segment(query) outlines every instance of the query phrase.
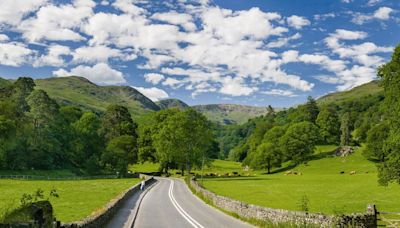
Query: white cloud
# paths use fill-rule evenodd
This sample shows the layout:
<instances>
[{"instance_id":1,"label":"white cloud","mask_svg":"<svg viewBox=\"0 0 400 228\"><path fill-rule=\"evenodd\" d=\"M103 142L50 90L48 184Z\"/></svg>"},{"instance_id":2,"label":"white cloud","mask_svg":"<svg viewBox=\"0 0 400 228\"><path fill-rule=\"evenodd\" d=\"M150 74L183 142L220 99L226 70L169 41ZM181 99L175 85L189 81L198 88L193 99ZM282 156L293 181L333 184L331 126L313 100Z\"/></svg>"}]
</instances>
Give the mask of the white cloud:
<instances>
[{"instance_id":1,"label":"white cloud","mask_svg":"<svg viewBox=\"0 0 400 228\"><path fill-rule=\"evenodd\" d=\"M68 46L56 45L50 45L47 50L47 54L41 56L32 64L36 67L43 66L61 66L65 64L65 60L63 56L70 55L71 52L69 47Z\"/></svg>"},{"instance_id":2,"label":"white cloud","mask_svg":"<svg viewBox=\"0 0 400 228\"><path fill-rule=\"evenodd\" d=\"M56 71L53 71L53 75L61 77L66 76L76 75L74 76L80 76L84 77L93 82L100 84L121 84L126 82L126 81L123 76L122 72L115 70L110 67L105 63L99 63L91 67L89 66L85 66L81 65L74 68L69 71L63 70L65 69L60 69Z\"/></svg>"},{"instance_id":3,"label":"white cloud","mask_svg":"<svg viewBox=\"0 0 400 228\"><path fill-rule=\"evenodd\" d=\"M43 40L60 41L80 41L86 39L76 31L74 30L79 28L83 20L91 16L93 12L92 13L93 2L85 0L75 0L73 4L62 5L58 6L52 5L47 5L40 8L36 15L23 21L17 27L18 30L23 33L23 37L30 42L39 42Z\"/></svg>"},{"instance_id":4,"label":"white cloud","mask_svg":"<svg viewBox=\"0 0 400 228\"><path fill-rule=\"evenodd\" d=\"M149 74L145 74L144 77L147 83L148 82L149 82L155 85L161 82L161 81L165 79L165 78L162 74L154 73L147 73Z\"/></svg>"},{"instance_id":5,"label":"white cloud","mask_svg":"<svg viewBox=\"0 0 400 228\"><path fill-rule=\"evenodd\" d=\"M294 91L286 90L276 89L272 89L272 90L261 92L264 94L278 96L294 97L297 95L292 92Z\"/></svg>"},{"instance_id":6,"label":"white cloud","mask_svg":"<svg viewBox=\"0 0 400 228\"><path fill-rule=\"evenodd\" d=\"M380 7L379 9L374 12L373 17L377 19L384 20L388 20L390 18L390 14L394 11L392 8L386 7Z\"/></svg>"},{"instance_id":7,"label":"white cloud","mask_svg":"<svg viewBox=\"0 0 400 228\"><path fill-rule=\"evenodd\" d=\"M264 13L258 8L252 8L248 10L234 12L230 10L214 7L206 10L202 15L203 25L205 32L212 32L226 43L230 44L239 42L245 38L256 39L256 40L265 39L271 36L277 36L288 31L287 28L279 27L274 27L271 23L271 21L281 19L280 15L276 13Z\"/></svg>"},{"instance_id":8,"label":"white cloud","mask_svg":"<svg viewBox=\"0 0 400 228\"><path fill-rule=\"evenodd\" d=\"M106 46L87 46L85 47L81 47L76 49L72 55L73 55L73 60L74 62L83 63L91 63L106 62L111 58L121 58L124 56L123 55L119 49L113 49Z\"/></svg>"},{"instance_id":9,"label":"white cloud","mask_svg":"<svg viewBox=\"0 0 400 228\"><path fill-rule=\"evenodd\" d=\"M335 13L327 13L325 14L318 14L314 15L314 20L319 21L323 21L328 19L329 18L334 18L336 17Z\"/></svg>"},{"instance_id":10,"label":"white cloud","mask_svg":"<svg viewBox=\"0 0 400 228\"><path fill-rule=\"evenodd\" d=\"M16 42L13 42L9 43L0 43L0 65L17 66L19 66L23 64L28 63L33 59L35 52L31 50L24 44Z\"/></svg>"},{"instance_id":11,"label":"white cloud","mask_svg":"<svg viewBox=\"0 0 400 228\"><path fill-rule=\"evenodd\" d=\"M293 27L297 29L301 29L303 27L311 24L309 20L304 17L295 15L293 15L287 18L287 22L290 27Z\"/></svg>"},{"instance_id":12,"label":"white cloud","mask_svg":"<svg viewBox=\"0 0 400 228\"><path fill-rule=\"evenodd\" d=\"M354 12L354 16L352 20L353 23L361 25L367 22L374 20L387 20L390 18L390 14L394 11L392 8L386 7L381 7L375 11L371 14L355 13Z\"/></svg>"},{"instance_id":13,"label":"white cloud","mask_svg":"<svg viewBox=\"0 0 400 228\"><path fill-rule=\"evenodd\" d=\"M192 16L186 13L180 13L173 11L169 12L161 13L156 13L151 16L152 19L154 19L166 22L174 25L178 25L182 26L185 30L189 31L193 31L196 30L196 25L194 24Z\"/></svg>"},{"instance_id":14,"label":"white cloud","mask_svg":"<svg viewBox=\"0 0 400 228\"><path fill-rule=\"evenodd\" d=\"M229 77L225 77L222 82L222 86L220 90L221 93L224 94L234 96L247 96L258 90L256 87L250 87L244 84L243 80L239 78L234 78L227 76Z\"/></svg>"},{"instance_id":15,"label":"white cloud","mask_svg":"<svg viewBox=\"0 0 400 228\"><path fill-rule=\"evenodd\" d=\"M133 15L138 15L144 12L146 11L144 9L139 7L132 3L135 1L129 0L117 0L111 5L118 9L126 13Z\"/></svg>"},{"instance_id":16,"label":"white cloud","mask_svg":"<svg viewBox=\"0 0 400 228\"><path fill-rule=\"evenodd\" d=\"M141 93L152 100L153 101L157 101L159 100L168 98L169 96L164 90L154 87L150 88L138 87L132 87L138 90Z\"/></svg>"},{"instance_id":17,"label":"white cloud","mask_svg":"<svg viewBox=\"0 0 400 228\"><path fill-rule=\"evenodd\" d=\"M8 36L4 34L0 34L0 42L8 41L9 39L9 37Z\"/></svg>"},{"instance_id":18,"label":"white cloud","mask_svg":"<svg viewBox=\"0 0 400 228\"><path fill-rule=\"evenodd\" d=\"M276 41L273 41L267 44L267 47L272 48L277 48L285 46L292 40L296 40L301 38L300 32L295 34L289 37L278 38Z\"/></svg>"},{"instance_id":19,"label":"white cloud","mask_svg":"<svg viewBox=\"0 0 400 228\"><path fill-rule=\"evenodd\" d=\"M18 25L23 18L25 16L31 12L33 12L37 10L40 6L44 5L47 1L48 0L1 0L0 3L0 24Z\"/></svg>"},{"instance_id":20,"label":"white cloud","mask_svg":"<svg viewBox=\"0 0 400 228\"><path fill-rule=\"evenodd\" d=\"M336 33L330 34L330 36L339 40L357 40L366 38L368 34L366 32L360 31L354 31L342 29L336 29L335 32Z\"/></svg>"},{"instance_id":21,"label":"white cloud","mask_svg":"<svg viewBox=\"0 0 400 228\"><path fill-rule=\"evenodd\" d=\"M345 3L349 3L353 1L354 0L341 0L341 2Z\"/></svg>"},{"instance_id":22,"label":"white cloud","mask_svg":"<svg viewBox=\"0 0 400 228\"><path fill-rule=\"evenodd\" d=\"M381 2L383 0L369 0L367 3L368 6L373 6Z\"/></svg>"}]
</instances>

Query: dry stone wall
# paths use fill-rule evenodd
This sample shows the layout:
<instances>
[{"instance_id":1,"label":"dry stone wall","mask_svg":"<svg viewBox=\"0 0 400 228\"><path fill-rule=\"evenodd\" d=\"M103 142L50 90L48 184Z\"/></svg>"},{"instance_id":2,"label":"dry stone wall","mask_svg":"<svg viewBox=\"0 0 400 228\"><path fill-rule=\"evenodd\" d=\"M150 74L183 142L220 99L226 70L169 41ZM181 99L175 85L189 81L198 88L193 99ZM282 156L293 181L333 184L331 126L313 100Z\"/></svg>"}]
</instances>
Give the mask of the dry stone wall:
<instances>
[{"instance_id":1,"label":"dry stone wall","mask_svg":"<svg viewBox=\"0 0 400 228\"><path fill-rule=\"evenodd\" d=\"M189 183L192 188L195 192L200 194L209 201L211 201L214 206L229 212L234 213L244 218L270 222L274 224L285 224L302 225L306 224L319 227L376 227L376 211L374 206L369 206L365 214L355 214L339 216L332 216L316 213L310 213L291 211L280 209L273 209L254 205L231 199L227 197L220 196L207 190L201 186L192 178Z\"/></svg>"}]
</instances>

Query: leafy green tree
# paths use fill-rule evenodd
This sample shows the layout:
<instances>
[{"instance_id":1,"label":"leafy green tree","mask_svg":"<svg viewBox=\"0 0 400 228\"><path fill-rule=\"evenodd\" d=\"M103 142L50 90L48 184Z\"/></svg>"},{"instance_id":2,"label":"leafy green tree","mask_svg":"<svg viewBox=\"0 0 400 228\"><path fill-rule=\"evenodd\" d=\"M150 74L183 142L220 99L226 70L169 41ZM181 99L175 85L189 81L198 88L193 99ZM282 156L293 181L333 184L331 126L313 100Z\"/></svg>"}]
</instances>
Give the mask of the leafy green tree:
<instances>
[{"instance_id":1,"label":"leafy green tree","mask_svg":"<svg viewBox=\"0 0 400 228\"><path fill-rule=\"evenodd\" d=\"M118 172L121 177L126 174L128 170L128 164L136 163L137 159L137 152L136 137L129 135L123 135L114 138L109 142L102 156L102 160L105 165L109 166L110 169Z\"/></svg>"},{"instance_id":2,"label":"leafy green tree","mask_svg":"<svg viewBox=\"0 0 400 228\"><path fill-rule=\"evenodd\" d=\"M335 108L331 106L324 106L321 110L317 117L316 122L320 129L321 136L324 142L328 144L337 144L339 143L340 131L340 125L339 118L337 112Z\"/></svg>"},{"instance_id":3,"label":"leafy green tree","mask_svg":"<svg viewBox=\"0 0 400 228\"><path fill-rule=\"evenodd\" d=\"M152 162L156 162L156 150L153 145L153 142L152 137L153 133L151 127L145 126L147 127L142 127L139 129L138 148L138 158L139 162L144 162L148 161Z\"/></svg>"},{"instance_id":4,"label":"leafy green tree","mask_svg":"<svg viewBox=\"0 0 400 228\"><path fill-rule=\"evenodd\" d=\"M341 146L346 146L350 145L351 133L350 126L351 128L350 118L350 114L348 113L343 114L343 115L341 119L341 127L340 125L341 135L340 141Z\"/></svg>"},{"instance_id":5,"label":"leafy green tree","mask_svg":"<svg viewBox=\"0 0 400 228\"><path fill-rule=\"evenodd\" d=\"M381 79L381 82L384 88L384 93L385 97L384 101L385 115L390 125L389 137L387 138L383 147L383 153L387 155L384 162L379 166L379 175L380 183L387 184L393 181L400 184L400 95L400 44L394 50L391 61L380 67L378 71L378 75Z\"/></svg>"},{"instance_id":6,"label":"leafy green tree","mask_svg":"<svg viewBox=\"0 0 400 228\"><path fill-rule=\"evenodd\" d=\"M308 118L308 121L315 123L318 115L319 113L319 109L315 100L315 99L308 95L307 102L305 105L305 110L307 114Z\"/></svg>"},{"instance_id":7,"label":"leafy green tree","mask_svg":"<svg viewBox=\"0 0 400 228\"><path fill-rule=\"evenodd\" d=\"M30 108L28 115L32 127L28 137L28 143L30 151L30 166L36 168L47 169L56 168L55 164L62 164L63 158L58 157L62 155L62 148L59 140L54 132L57 127L57 119L59 115L59 107L56 102L49 97L43 90L34 90L27 99L27 102Z\"/></svg>"},{"instance_id":8,"label":"leafy green tree","mask_svg":"<svg viewBox=\"0 0 400 228\"><path fill-rule=\"evenodd\" d=\"M14 100L16 105L17 110L16 115L20 117L23 113L29 111L29 107L30 107L27 102L27 99L30 94L34 91L35 84L32 78L25 77L21 77L17 79L17 80L13 85L13 91L12 100Z\"/></svg>"},{"instance_id":9,"label":"leafy green tree","mask_svg":"<svg viewBox=\"0 0 400 228\"><path fill-rule=\"evenodd\" d=\"M363 152L364 156L368 158L368 159L375 160L382 162L384 162L386 157L387 157L386 150L384 150L385 144L386 141L389 135L390 130L390 126L387 122L383 122L381 123L376 125L369 130L367 136L366 148Z\"/></svg>"},{"instance_id":10,"label":"leafy green tree","mask_svg":"<svg viewBox=\"0 0 400 228\"><path fill-rule=\"evenodd\" d=\"M136 140L137 136L136 131L137 125L132 119L130 114L127 108L123 106L117 105L110 105L107 109L102 119L102 125L100 131L107 141L112 139L124 135L128 135L133 136Z\"/></svg>"},{"instance_id":11,"label":"leafy green tree","mask_svg":"<svg viewBox=\"0 0 400 228\"><path fill-rule=\"evenodd\" d=\"M175 111L164 120L160 125L158 130L153 137L154 143L157 153L157 159L162 165L167 163L167 167L164 167L167 172L168 166L173 162L177 163L179 169L184 173L185 170L189 172L194 167L200 167L207 154L212 139L212 135L209 126L208 122L203 115L191 109L188 109L184 111Z\"/></svg>"},{"instance_id":12,"label":"leafy green tree","mask_svg":"<svg viewBox=\"0 0 400 228\"><path fill-rule=\"evenodd\" d=\"M70 161L77 167L88 168L91 174L96 173L96 169L100 169L99 160L104 147L104 145L98 132L100 125L100 120L95 114L90 112L85 112L80 118L80 119L72 124L74 139L72 143L73 145L73 153L70 157Z\"/></svg>"},{"instance_id":13,"label":"leafy green tree","mask_svg":"<svg viewBox=\"0 0 400 228\"><path fill-rule=\"evenodd\" d=\"M281 152L278 147L272 143L268 142L264 142L258 146L256 152L252 158L250 164L252 167L261 168L266 168L269 175L271 173L271 169L274 167L279 167L281 166L282 158Z\"/></svg>"},{"instance_id":14,"label":"leafy green tree","mask_svg":"<svg viewBox=\"0 0 400 228\"><path fill-rule=\"evenodd\" d=\"M313 154L315 146L319 139L319 132L318 127L310 122L305 121L298 123L294 124L288 128L285 134L281 137L279 141L281 149L287 160L291 160L297 164L299 164L307 160L309 155Z\"/></svg>"},{"instance_id":15,"label":"leafy green tree","mask_svg":"<svg viewBox=\"0 0 400 228\"><path fill-rule=\"evenodd\" d=\"M60 108L60 114L63 119L67 124L71 124L79 120L83 114L83 112L80 108L73 106L64 106Z\"/></svg>"}]
</instances>

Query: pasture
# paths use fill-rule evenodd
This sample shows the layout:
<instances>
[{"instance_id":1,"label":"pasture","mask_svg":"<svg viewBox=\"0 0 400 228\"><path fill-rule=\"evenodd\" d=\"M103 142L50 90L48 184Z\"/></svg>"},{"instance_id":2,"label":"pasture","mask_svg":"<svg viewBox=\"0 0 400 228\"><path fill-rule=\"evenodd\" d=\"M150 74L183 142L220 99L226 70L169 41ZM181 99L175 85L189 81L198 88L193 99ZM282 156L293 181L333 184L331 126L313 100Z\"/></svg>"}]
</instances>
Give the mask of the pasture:
<instances>
[{"instance_id":1,"label":"pasture","mask_svg":"<svg viewBox=\"0 0 400 228\"><path fill-rule=\"evenodd\" d=\"M1 179L0 182L0 216L5 212L7 208L14 208L18 206L20 198L24 193L31 194L40 188L44 191L46 198L52 189L56 189L57 193L59 194L59 198L49 198L54 208L56 218L63 222L70 222L80 220L102 209L107 203L132 186L139 182L139 179L112 179L61 181L34 181Z\"/></svg>"},{"instance_id":2,"label":"pasture","mask_svg":"<svg viewBox=\"0 0 400 228\"><path fill-rule=\"evenodd\" d=\"M355 151L355 153L347 157L333 157L327 152L332 151L333 146L318 146L314 158L305 165L303 164L294 168L268 175L261 171L255 171L251 177L205 178L203 185L208 189L218 194L242 201L257 205L273 208L279 208L291 210L301 210L301 200L305 195L308 199L308 205L310 212L320 212L328 214L335 214L359 212L364 212L366 208L367 204L376 204L378 209L382 211L391 211L400 212L400 202L396 199L400 199L400 185L393 184L386 187L380 186L377 181L377 169L375 163L366 160L361 154L362 148ZM290 170L302 175L289 174ZM354 170L355 174L349 175Z\"/></svg>"}]
</instances>

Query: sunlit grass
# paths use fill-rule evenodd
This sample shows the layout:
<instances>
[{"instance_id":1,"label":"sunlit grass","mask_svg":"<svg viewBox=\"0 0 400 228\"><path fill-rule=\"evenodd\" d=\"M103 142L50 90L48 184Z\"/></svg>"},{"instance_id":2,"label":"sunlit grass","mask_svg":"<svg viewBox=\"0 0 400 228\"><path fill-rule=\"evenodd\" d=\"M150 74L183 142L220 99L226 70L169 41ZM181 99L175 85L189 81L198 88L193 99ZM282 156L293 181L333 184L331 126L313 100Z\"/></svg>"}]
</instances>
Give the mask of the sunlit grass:
<instances>
[{"instance_id":1,"label":"sunlit grass","mask_svg":"<svg viewBox=\"0 0 400 228\"><path fill-rule=\"evenodd\" d=\"M4 180L0 180L0 214L10 207L18 207L21 196L25 193L31 194L40 188L40 189L44 190L46 197L47 197L51 189L56 189L60 197L58 198L49 198L54 208L56 218L64 222L78 221L92 214L93 212L101 210L107 203L132 186L139 182L139 179L112 179L90 180L68 181L35 181L13 180Z\"/></svg>"}]
</instances>

